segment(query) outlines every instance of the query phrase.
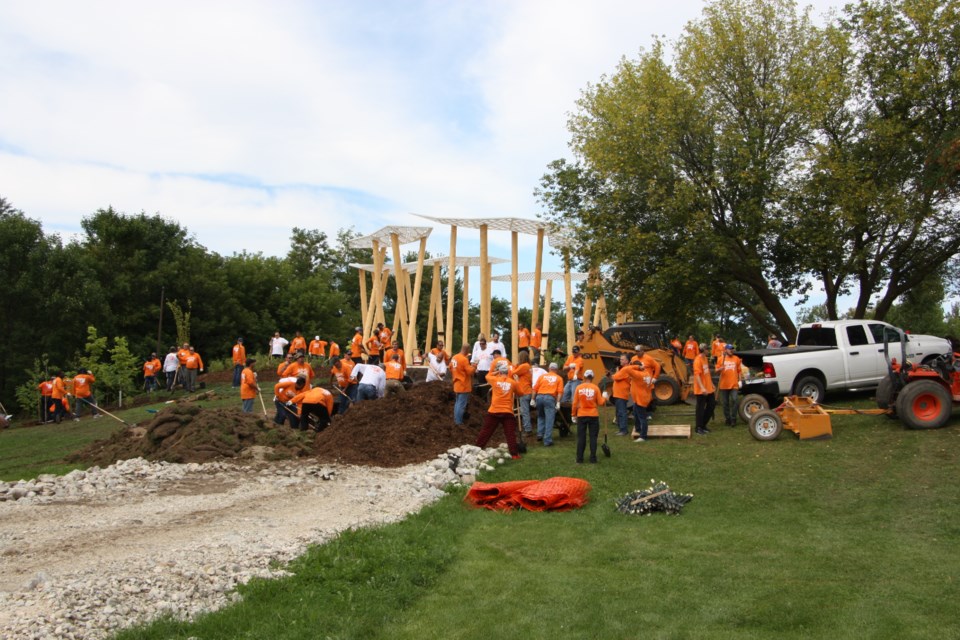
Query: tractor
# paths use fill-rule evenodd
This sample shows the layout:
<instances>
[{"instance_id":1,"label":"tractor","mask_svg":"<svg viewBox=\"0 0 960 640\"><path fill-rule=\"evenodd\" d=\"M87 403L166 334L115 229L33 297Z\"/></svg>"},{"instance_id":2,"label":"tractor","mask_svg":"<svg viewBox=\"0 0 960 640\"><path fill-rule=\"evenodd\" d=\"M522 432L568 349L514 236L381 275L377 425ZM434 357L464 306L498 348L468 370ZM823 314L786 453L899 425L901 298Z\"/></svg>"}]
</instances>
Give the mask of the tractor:
<instances>
[{"instance_id":1,"label":"tractor","mask_svg":"<svg viewBox=\"0 0 960 640\"><path fill-rule=\"evenodd\" d=\"M879 383L876 394L878 408L890 410L890 417L898 417L909 429L931 429L943 427L949 420L954 407L960 405L960 355L957 351L957 345L953 344L953 352L946 353L925 364L919 365L911 363L906 359L906 340L901 336L901 357L899 361L889 356L889 344L885 342L884 348L887 358L889 374Z\"/></svg>"}]
</instances>

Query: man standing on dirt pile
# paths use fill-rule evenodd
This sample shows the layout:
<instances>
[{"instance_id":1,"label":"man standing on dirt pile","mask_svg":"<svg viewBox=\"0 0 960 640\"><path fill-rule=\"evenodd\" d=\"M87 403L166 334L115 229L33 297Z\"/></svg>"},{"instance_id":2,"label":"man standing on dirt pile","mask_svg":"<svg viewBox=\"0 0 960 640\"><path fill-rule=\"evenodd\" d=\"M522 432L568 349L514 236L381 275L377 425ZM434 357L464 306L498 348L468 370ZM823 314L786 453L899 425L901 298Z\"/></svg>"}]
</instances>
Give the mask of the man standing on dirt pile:
<instances>
[{"instance_id":1,"label":"man standing on dirt pile","mask_svg":"<svg viewBox=\"0 0 960 640\"><path fill-rule=\"evenodd\" d=\"M144 383L144 391L151 392L159 388L157 381L157 375L161 372L162 366L154 351L144 363L143 367Z\"/></svg>"},{"instance_id":2,"label":"man standing on dirt pile","mask_svg":"<svg viewBox=\"0 0 960 640\"><path fill-rule=\"evenodd\" d=\"M558 372L558 364L550 363L548 372L540 376L533 388L531 402L536 405L538 418L537 440L542 442L545 447L553 446L552 434L556 413L560 407L560 398L563 392L564 383Z\"/></svg>"},{"instance_id":3,"label":"man standing on dirt pile","mask_svg":"<svg viewBox=\"0 0 960 640\"><path fill-rule=\"evenodd\" d=\"M178 377L179 363L179 359L177 353L177 347L171 346L169 351L164 360L163 368L166 378L166 385L167 391L172 392Z\"/></svg>"},{"instance_id":4,"label":"man standing on dirt pile","mask_svg":"<svg viewBox=\"0 0 960 640\"><path fill-rule=\"evenodd\" d=\"M340 396L338 400L338 413L342 415L347 411L351 403L357 400L358 385L350 379L352 371L354 365L351 361L337 357L331 359L331 380L335 380L337 386L340 390Z\"/></svg>"},{"instance_id":5,"label":"man standing on dirt pile","mask_svg":"<svg viewBox=\"0 0 960 640\"><path fill-rule=\"evenodd\" d=\"M509 366L506 362L500 362L495 370L488 374L486 379L491 389L491 404L485 417L483 427L477 437L475 445L484 449L493 433L498 426L502 425L508 445L509 452L514 460L520 459L516 436L517 427L516 420L513 412L514 398L519 383L508 376Z\"/></svg>"},{"instance_id":6,"label":"man standing on dirt pile","mask_svg":"<svg viewBox=\"0 0 960 640\"><path fill-rule=\"evenodd\" d=\"M189 352L185 361L184 365L186 369L186 386L188 391L192 393L196 390L198 373L202 373L204 369L204 365L200 356L195 350L193 346L188 347Z\"/></svg>"},{"instance_id":7,"label":"man standing on dirt pile","mask_svg":"<svg viewBox=\"0 0 960 640\"><path fill-rule=\"evenodd\" d=\"M241 378L240 395L242 402L242 413L252 413L254 401L260 391L257 380L257 373L252 369L257 360L248 357L245 362L245 367L241 373Z\"/></svg>"},{"instance_id":8,"label":"man standing on dirt pile","mask_svg":"<svg viewBox=\"0 0 960 640\"><path fill-rule=\"evenodd\" d=\"M393 332L389 327L385 327L383 323L378 323L375 334L379 341L383 350L389 349L393 344L392 340L393 336Z\"/></svg>"},{"instance_id":9,"label":"man standing on dirt pile","mask_svg":"<svg viewBox=\"0 0 960 640\"><path fill-rule=\"evenodd\" d=\"M389 361L385 363L385 395L402 394L405 392L403 385L404 367L399 361L399 355L394 352Z\"/></svg>"},{"instance_id":10,"label":"man standing on dirt pile","mask_svg":"<svg viewBox=\"0 0 960 640\"><path fill-rule=\"evenodd\" d=\"M471 347L467 344L463 344L460 353L452 358L450 367L452 372L453 390L455 395L454 414L454 420L455 426L463 426L469 401L473 386L473 377L475 370L468 357L471 352Z\"/></svg>"},{"instance_id":11,"label":"man standing on dirt pile","mask_svg":"<svg viewBox=\"0 0 960 640\"><path fill-rule=\"evenodd\" d=\"M694 361L693 370L693 388L696 399L695 420L696 433L702 435L710 433L710 429L706 426L713 414L716 402L710 368L709 360L706 354L706 344L701 346L701 352Z\"/></svg>"},{"instance_id":12,"label":"man standing on dirt pile","mask_svg":"<svg viewBox=\"0 0 960 640\"><path fill-rule=\"evenodd\" d=\"M719 399L723 409L725 420L728 426L736 426L738 417L737 416L738 391L743 383L742 360L733 354L734 345L727 343L724 348L724 352L716 368L719 373Z\"/></svg>"},{"instance_id":13,"label":"man standing on dirt pile","mask_svg":"<svg viewBox=\"0 0 960 640\"><path fill-rule=\"evenodd\" d=\"M382 362L380 358L382 344L377 333L373 333L365 342L366 350L368 355L367 364L378 365Z\"/></svg>"},{"instance_id":14,"label":"man standing on dirt pile","mask_svg":"<svg viewBox=\"0 0 960 640\"><path fill-rule=\"evenodd\" d=\"M241 383L241 375L246 359L246 351L244 346L242 337L238 337L236 343L232 349L232 361L234 365L233 384L233 388L238 388Z\"/></svg>"},{"instance_id":15,"label":"man standing on dirt pile","mask_svg":"<svg viewBox=\"0 0 960 640\"><path fill-rule=\"evenodd\" d=\"M350 343L350 355L354 362L358 364L362 362L362 356L364 352L362 331L363 331L362 327L357 326L355 329L355 334Z\"/></svg>"},{"instance_id":16,"label":"man standing on dirt pile","mask_svg":"<svg viewBox=\"0 0 960 640\"><path fill-rule=\"evenodd\" d=\"M357 396L358 401L369 400L373 400L384 397L386 381L385 371L378 366L366 364L356 364L351 372L350 379L359 382Z\"/></svg>"},{"instance_id":17,"label":"man standing on dirt pile","mask_svg":"<svg viewBox=\"0 0 960 640\"><path fill-rule=\"evenodd\" d=\"M596 454L599 429L599 412L598 407L606 403L607 394L601 394L599 387L593 382L594 372L589 369L584 372L584 382L578 386L573 395L572 416L575 420L577 425L577 436L576 463L583 463L587 439L589 435L590 456L589 463L598 463Z\"/></svg>"},{"instance_id":18,"label":"man standing on dirt pile","mask_svg":"<svg viewBox=\"0 0 960 640\"><path fill-rule=\"evenodd\" d=\"M84 405L89 407L92 415L95 419L101 417L96 407L96 401L92 391L92 385L95 381L95 377L85 368L80 368L74 377L73 382L74 389L73 394L76 400L73 416L78 421Z\"/></svg>"}]
</instances>

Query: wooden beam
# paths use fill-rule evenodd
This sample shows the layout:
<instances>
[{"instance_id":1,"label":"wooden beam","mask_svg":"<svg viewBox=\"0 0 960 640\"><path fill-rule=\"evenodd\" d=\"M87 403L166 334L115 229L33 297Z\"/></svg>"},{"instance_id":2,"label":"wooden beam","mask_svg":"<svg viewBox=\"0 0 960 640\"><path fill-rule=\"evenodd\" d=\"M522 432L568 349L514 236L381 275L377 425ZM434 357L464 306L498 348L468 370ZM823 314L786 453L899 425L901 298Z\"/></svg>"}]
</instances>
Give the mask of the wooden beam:
<instances>
[{"instance_id":1,"label":"wooden beam","mask_svg":"<svg viewBox=\"0 0 960 640\"><path fill-rule=\"evenodd\" d=\"M431 347L433 336L434 322L436 317L437 336L439 341L443 334L443 317L442 302L440 294L441 290L440 279L440 265L437 261L433 266L433 271L431 283L431 288L427 327L424 339L424 358Z\"/></svg>"},{"instance_id":2,"label":"wooden beam","mask_svg":"<svg viewBox=\"0 0 960 640\"><path fill-rule=\"evenodd\" d=\"M462 344L470 344L469 325L469 266L465 264L463 268L462 307Z\"/></svg>"},{"instance_id":3,"label":"wooden beam","mask_svg":"<svg viewBox=\"0 0 960 640\"><path fill-rule=\"evenodd\" d=\"M480 234L480 332L484 334L487 339L489 339L489 305L487 272L488 254L488 226L484 224L479 226Z\"/></svg>"},{"instance_id":4,"label":"wooden beam","mask_svg":"<svg viewBox=\"0 0 960 640\"><path fill-rule=\"evenodd\" d=\"M409 314L409 333L411 344L410 350L405 349L405 354L408 365L412 363L412 351L418 349L417 328L416 322L417 320L422 281L424 257L426 249L427 237L425 236L420 239L418 255L417 269L412 294L412 299Z\"/></svg>"},{"instance_id":5,"label":"wooden beam","mask_svg":"<svg viewBox=\"0 0 960 640\"><path fill-rule=\"evenodd\" d=\"M572 287L570 265L569 250L564 249L564 280L565 300L566 322L566 347L569 354L575 343L575 328L573 314Z\"/></svg>"},{"instance_id":6,"label":"wooden beam","mask_svg":"<svg viewBox=\"0 0 960 640\"><path fill-rule=\"evenodd\" d=\"M393 273L398 294L397 298L398 302L397 315L395 319L395 326L399 320L399 327L402 334L401 344L405 354L409 353L408 346L406 298L403 294L403 274L407 273L402 267L400 247L398 234L394 233L390 234L394 261ZM397 333L395 332L394 338L397 339Z\"/></svg>"},{"instance_id":7,"label":"wooden beam","mask_svg":"<svg viewBox=\"0 0 960 640\"><path fill-rule=\"evenodd\" d=\"M519 303L518 290L518 232L513 231L511 240L512 242L512 261L511 284L511 360L515 364L518 360L518 307Z\"/></svg>"},{"instance_id":8,"label":"wooden beam","mask_svg":"<svg viewBox=\"0 0 960 640\"><path fill-rule=\"evenodd\" d=\"M365 325L368 311L368 299L366 289L366 282L365 271L362 269L358 269L359 279L359 285L360 307L361 317L360 324L361 326Z\"/></svg>"},{"instance_id":9,"label":"wooden beam","mask_svg":"<svg viewBox=\"0 0 960 640\"><path fill-rule=\"evenodd\" d=\"M446 321L446 327L445 342L451 350L451 353L459 352L459 348L455 347L454 343L453 326L454 321L455 293L456 261L456 249L457 227L451 225L450 248L448 264ZM464 334L462 342L466 342L466 337Z\"/></svg>"},{"instance_id":10,"label":"wooden beam","mask_svg":"<svg viewBox=\"0 0 960 640\"><path fill-rule=\"evenodd\" d=\"M375 320L376 316L375 311L378 301L383 300L380 291L381 278L379 277L380 259L381 254L378 241L373 239L373 253L374 271L372 277L372 287L370 301L362 322L359 324L362 328L362 334L365 339L368 336Z\"/></svg>"},{"instance_id":11,"label":"wooden beam","mask_svg":"<svg viewBox=\"0 0 960 640\"><path fill-rule=\"evenodd\" d=\"M541 357L543 360L545 354L549 353L548 348L551 312L552 288L552 280L547 279L545 289L544 314L542 324L543 326L542 331L543 335L541 349Z\"/></svg>"},{"instance_id":12,"label":"wooden beam","mask_svg":"<svg viewBox=\"0 0 960 640\"><path fill-rule=\"evenodd\" d=\"M545 229L539 228L537 234L537 244L535 268L535 274L533 294L532 315L530 330L534 329L540 320L540 288L542 273L542 266L544 237Z\"/></svg>"}]
</instances>

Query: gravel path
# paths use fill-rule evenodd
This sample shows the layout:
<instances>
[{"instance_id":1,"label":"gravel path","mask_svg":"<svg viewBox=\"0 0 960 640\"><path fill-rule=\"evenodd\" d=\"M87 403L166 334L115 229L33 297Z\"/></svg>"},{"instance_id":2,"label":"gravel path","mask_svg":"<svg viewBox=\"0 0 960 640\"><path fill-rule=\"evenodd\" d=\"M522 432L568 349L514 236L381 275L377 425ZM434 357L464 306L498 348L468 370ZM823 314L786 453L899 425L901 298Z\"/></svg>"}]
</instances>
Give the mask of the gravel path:
<instances>
[{"instance_id":1,"label":"gravel path","mask_svg":"<svg viewBox=\"0 0 960 640\"><path fill-rule=\"evenodd\" d=\"M31 483L0 483L0 638L101 638L118 629L168 613L187 618L222 606L239 596L231 590L252 577L277 577L285 574L274 567L303 553L308 544L325 541L344 529L396 521L444 495L441 487L452 482L472 482L479 468L488 470L508 458L504 450L463 446L428 463L390 469L305 463L252 463L246 466L220 463L178 465L130 459L100 470L76 471L62 477L44 476ZM450 458L460 463L455 472L450 468Z\"/></svg>"}]
</instances>

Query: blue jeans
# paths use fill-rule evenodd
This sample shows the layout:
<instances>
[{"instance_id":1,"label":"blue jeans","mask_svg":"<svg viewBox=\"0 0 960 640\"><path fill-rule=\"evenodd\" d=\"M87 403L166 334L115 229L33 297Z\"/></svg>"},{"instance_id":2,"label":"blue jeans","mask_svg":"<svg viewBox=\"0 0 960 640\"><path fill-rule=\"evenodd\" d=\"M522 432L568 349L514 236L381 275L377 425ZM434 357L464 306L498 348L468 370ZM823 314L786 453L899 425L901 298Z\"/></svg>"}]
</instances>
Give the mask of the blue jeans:
<instances>
[{"instance_id":1,"label":"blue jeans","mask_svg":"<svg viewBox=\"0 0 960 640\"><path fill-rule=\"evenodd\" d=\"M627 399L613 398L615 408L617 425L619 433L626 435L628 433L627 426L628 422Z\"/></svg>"},{"instance_id":2,"label":"blue jeans","mask_svg":"<svg viewBox=\"0 0 960 640\"><path fill-rule=\"evenodd\" d=\"M242 413L252 413L253 411L254 399L242 399Z\"/></svg>"},{"instance_id":3,"label":"blue jeans","mask_svg":"<svg viewBox=\"0 0 960 640\"><path fill-rule=\"evenodd\" d=\"M456 426L462 426L464 421L466 411L469 402L470 392L463 393L455 393L454 420Z\"/></svg>"},{"instance_id":4,"label":"blue jeans","mask_svg":"<svg viewBox=\"0 0 960 640\"><path fill-rule=\"evenodd\" d=\"M156 376L144 376L144 389L148 392L153 391L158 389L158 385L157 381Z\"/></svg>"},{"instance_id":5,"label":"blue jeans","mask_svg":"<svg viewBox=\"0 0 960 640\"><path fill-rule=\"evenodd\" d=\"M553 443L552 436L554 423L556 412L556 400L555 396L549 395L538 395L536 400L538 420L537 436L542 438L545 445Z\"/></svg>"},{"instance_id":6,"label":"blue jeans","mask_svg":"<svg viewBox=\"0 0 960 640\"><path fill-rule=\"evenodd\" d=\"M376 386L373 385L360 383L358 386L358 394L357 401L370 400L376 400L378 396Z\"/></svg>"},{"instance_id":7,"label":"blue jeans","mask_svg":"<svg viewBox=\"0 0 960 640\"><path fill-rule=\"evenodd\" d=\"M95 396L91 395L84 398L76 397L74 404L74 415L79 417L84 407L88 407L90 409L91 415L98 415L98 412L95 406L96 402Z\"/></svg>"},{"instance_id":8,"label":"blue jeans","mask_svg":"<svg viewBox=\"0 0 960 640\"><path fill-rule=\"evenodd\" d=\"M351 385L346 390L342 390L345 395L338 395L337 400L338 404L337 413L343 415L349 408L351 402L356 400L357 389L358 385Z\"/></svg>"},{"instance_id":9,"label":"blue jeans","mask_svg":"<svg viewBox=\"0 0 960 640\"><path fill-rule=\"evenodd\" d=\"M572 398L573 394L577 387L581 384L582 380L571 380L566 382L563 391L561 399L561 403L567 403L572 402Z\"/></svg>"},{"instance_id":10,"label":"blue jeans","mask_svg":"<svg viewBox=\"0 0 960 640\"><path fill-rule=\"evenodd\" d=\"M648 418L647 407L635 404L633 410L636 431L640 434L640 438L646 439L648 430Z\"/></svg>"},{"instance_id":11,"label":"blue jeans","mask_svg":"<svg viewBox=\"0 0 960 640\"><path fill-rule=\"evenodd\" d=\"M241 383L241 377L244 365L239 364L235 364L234 369L232 386L235 388L239 387Z\"/></svg>"},{"instance_id":12,"label":"blue jeans","mask_svg":"<svg viewBox=\"0 0 960 640\"><path fill-rule=\"evenodd\" d=\"M523 431L527 434L532 433L530 414L530 404L531 394L527 394L519 397L518 401L519 403L519 412Z\"/></svg>"},{"instance_id":13,"label":"blue jeans","mask_svg":"<svg viewBox=\"0 0 960 640\"><path fill-rule=\"evenodd\" d=\"M277 413L274 420L275 424L282 425L289 420L290 428L297 428L300 418L292 407L288 407L278 399L275 399L274 402Z\"/></svg>"}]
</instances>

